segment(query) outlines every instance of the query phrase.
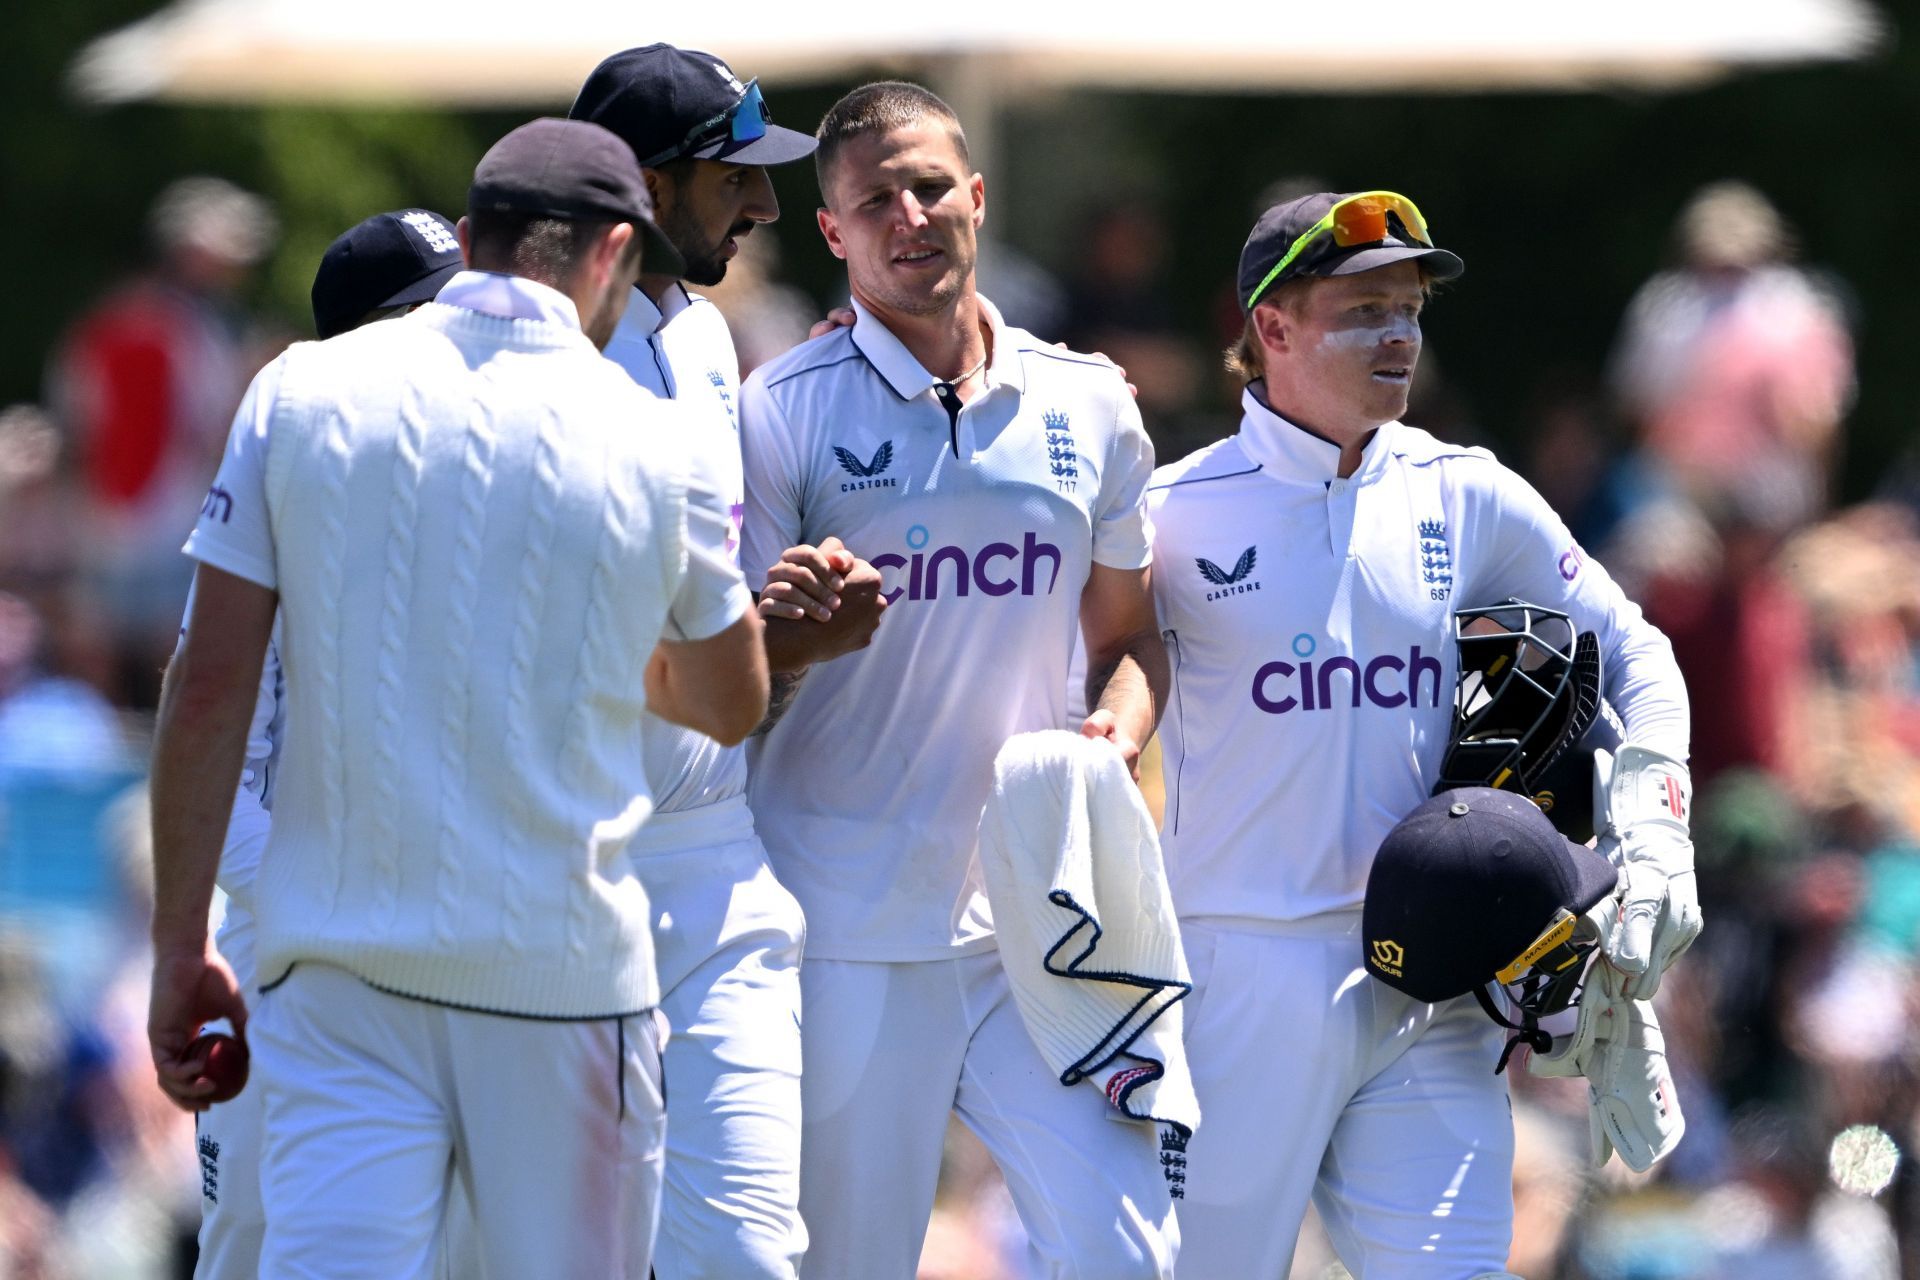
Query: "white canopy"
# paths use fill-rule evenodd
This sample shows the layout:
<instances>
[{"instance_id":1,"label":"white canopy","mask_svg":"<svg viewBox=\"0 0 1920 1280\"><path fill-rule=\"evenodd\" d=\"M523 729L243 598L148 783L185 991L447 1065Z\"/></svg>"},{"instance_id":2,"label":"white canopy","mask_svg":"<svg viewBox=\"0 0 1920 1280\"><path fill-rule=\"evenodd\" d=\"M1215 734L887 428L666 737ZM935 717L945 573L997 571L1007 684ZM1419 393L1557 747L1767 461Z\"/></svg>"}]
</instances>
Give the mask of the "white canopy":
<instances>
[{"instance_id":1,"label":"white canopy","mask_svg":"<svg viewBox=\"0 0 1920 1280\"><path fill-rule=\"evenodd\" d=\"M1741 68L1863 57L1885 40L1881 22L1864 0L1614 0L1599 5L1552 0L1439 0L1356 11L1337 4L1186 0L1150 7L1024 0L975 0L963 7L806 3L802 0L734 0L654 5L605 0L464 0L453 5L397 0L177 0L170 8L97 40L83 52L72 73L75 90L86 100L381 102L488 106L565 104L596 61L612 50L660 40L715 52L771 82L818 82L886 66L1003 95L1077 85L1198 91L1660 88L1698 83Z\"/></svg>"}]
</instances>

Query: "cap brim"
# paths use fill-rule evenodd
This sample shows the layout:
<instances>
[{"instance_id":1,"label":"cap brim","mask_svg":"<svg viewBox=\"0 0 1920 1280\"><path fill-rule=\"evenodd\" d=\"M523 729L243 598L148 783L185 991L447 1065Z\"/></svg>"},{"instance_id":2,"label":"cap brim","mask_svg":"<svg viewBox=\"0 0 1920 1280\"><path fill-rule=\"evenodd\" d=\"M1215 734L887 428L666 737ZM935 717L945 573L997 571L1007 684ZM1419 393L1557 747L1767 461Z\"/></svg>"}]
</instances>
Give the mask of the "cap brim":
<instances>
[{"instance_id":1,"label":"cap brim","mask_svg":"<svg viewBox=\"0 0 1920 1280\"><path fill-rule=\"evenodd\" d=\"M1317 276L1333 276L1365 272L1403 261L1425 259L1432 279L1451 280L1464 273L1464 262L1448 250L1415 246L1384 246L1361 250L1316 266L1302 273Z\"/></svg>"},{"instance_id":2,"label":"cap brim","mask_svg":"<svg viewBox=\"0 0 1920 1280\"><path fill-rule=\"evenodd\" d=\"M427 302L434 299L447 282L455 275L465 269L464 262L454 261L415 281L381 303L376 309Z\"/></svg>"},{"instance_id":3,"label":"cap brim","mask_svg":"<svg viewBox=\"0 0 1920 1280\"><path fill-rule=\"evenodd\" d=\"M1578 916L1614 892L1618 884L1619 872L1610 861L1590 847L1568 840L1567 844L1574 875L1573 883L1569 887L1568 909Z\"/></svg>"},{"instance_id":4,"label":"cap brim","mask_svg":"<svg viewBox=\"0 0 1920 1280\"><path fill-rule=\"evenodd\" d=\"M668 275L679 277L685 273L686 263L674 244L650 221L636 218L631 220L642 239L642 273L648 275Z\"/></svg>"},{"instance_id":5,"label":"cap brim","mask_svg":"<svg viewBox=\"0 0 1920 1280\"><path fill-rule=\"evenodd\" d=\"M729 137L687 153L689 158L719 160L734 164L775 165L801 160L813 154L819 144L813 136L770 123L764 136L744 143L736 143Z\"/></svg>"}]
</instances>

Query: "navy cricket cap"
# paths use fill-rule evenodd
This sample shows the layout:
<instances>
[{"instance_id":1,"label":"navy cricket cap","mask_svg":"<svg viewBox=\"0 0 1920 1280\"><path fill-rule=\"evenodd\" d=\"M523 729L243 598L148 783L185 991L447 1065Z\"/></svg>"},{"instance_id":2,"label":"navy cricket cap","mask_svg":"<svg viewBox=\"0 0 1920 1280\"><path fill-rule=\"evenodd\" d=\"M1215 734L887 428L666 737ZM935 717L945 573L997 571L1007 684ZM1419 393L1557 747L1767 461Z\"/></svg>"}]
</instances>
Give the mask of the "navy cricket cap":
<instances>
[{"instance_id":1,"label":"navy cricket cap","mask_svg":"<svg viewBox=\"0 0 1920 1280\"><path fill-rule=\"evenodd\" d=\"M590 121L610 129L628 143L640 164L653 168L678 158L713 159L744 165L776 165L804 159L818 146L812 135L774 125L756 81L743 83L724 61L713 55L659 43L616 53L603 60L588 77L568 113L570 119Z\"/></svg>"},{"instance_id":2,"label":"navy cricket cap","mask_svg":"<svg viewBox=\"0 0 1920 1280\"><path fill-rule=\"evenodd\" d=\"M1510 792L1477 787L1447 791L1426 801L1391 830L1375 855L1364 900L1362 926L1365 966L1375 977L1422 1002L1441 1002L1479 989L1532 955L1564 911L1577 918L1615 890L1617 869L1595 850L1568 841L1530 799Z\"/></svg>"},{"instance_id":3,"label":"navy cricket cap","mask_svg":"<svg viewBox=\"0 0 1920 1280\"><path fill-rule=\"evenodd\" d=\"M364 220L334 240L323 255L312 284L311 297L315 329L320 338L330 338L354 328L372 311L432 300L449 279L464 267L453 224L437 213L418 208L379 213Z\"/></svg>"},{"instance_id":4,"label":"navy cricket cap","mask_svg":"<svg viewBox=\"0 0 1920 1280\"><path fill-rule=\"evenodd\" d=\"M1418 243L1407 234L1397 215L1393 215L1385 239L1348 247L1338 247L1330 233L1324 237L1324 246L1306 246L1282 274L1270 282L1265 279L1288 254L1298 239L1320 222L1345 195L1341 193L1314 193L1279 204L1267 210L1257 221L1244 246L1239 261L1236 291L1244 311L1257 290L1263 298L1284 282L1303 276L1326 277L1364 272L1408 260L1424 259L1432 279L1450 280L1464 273L1464 262L1450 251Z\"/></svg>"},{"instance_id":5,"label":"navy cricket cap","mask_svg":"<svg viewBox=\"0 0 1920 1280\"><path fill-rule=\"evenodd\" d=\"M477 165L468 198L469 212L507 212L562 219L632 222L643 245L643 269L650 274L680 275L686 265L675 247L653 222L653 204L632 151L618 137L595 123L542 117L514 129L491 147Z\"/></svg>"}]
</instances>

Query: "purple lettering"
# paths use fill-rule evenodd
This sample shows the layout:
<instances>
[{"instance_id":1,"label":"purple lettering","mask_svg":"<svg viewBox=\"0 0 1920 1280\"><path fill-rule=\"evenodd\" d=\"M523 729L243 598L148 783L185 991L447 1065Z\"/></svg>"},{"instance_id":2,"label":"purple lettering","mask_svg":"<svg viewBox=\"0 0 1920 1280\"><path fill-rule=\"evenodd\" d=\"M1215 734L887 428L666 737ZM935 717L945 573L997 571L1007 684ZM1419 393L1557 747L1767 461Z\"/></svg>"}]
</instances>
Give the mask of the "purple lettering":
<instances>
[{"instance_id":1,"label":"purple lettering","mask_svg":"<svg viewBox=\"0 0 1920 1280\"><path fill-rule=\"evenodd\" d=\"M1330 709L1333 705L1330 683L1333 671L1343 669L1349 674L1352 697L1351 706L1355 708L1359 707L1361 698L1360 670L1350 657L1337 656L1326 660L1321 665L1318 676L1318 698L1321 705Z\"/></svg>"},{"instance_id":2,"label":"purple lettering","mask_svg":"<svg viewBox=\"0 0 1920 1280\"><path fill-rule=\"evenodd\" d=\"M925 599L937 599L939 594L938 575L942 562L952 563L955 567L956 595L963 597L968 594L969 586L968 581L969 573L968 554L957 546L946 546L936 550L927 562L925 581Z\"/></svg>"},{"instance_id":3,"label":"purple lettering","mask_svg":"<svg viewBox=\"0 0 1920 1280\"><path fill-rule=\"evenodd\" d=\"M1052 573L1045 593L1052 594L1062 565L1062 558L1058 547L1038 540L1035 534L1030 531L1024 534L1024 550L1022 554L1022 577L1021 590L1024 595L1035 595L1035 567L1037 559L1043 556L1052 559Z\"/></svg>"},{"instance_id":4,"label":"purple lettering","mask_svg":"<svg viewBox=\"0 0 1920 1280\"><path fill-rule=\"evenodd\" d=\"M916 552L913 556L911 561L908 594L909 599L917 600L922 598L922 579L924 560L923 556Z\"/></svg>"},{"instance_id":5,"label":"purple lettering","mask_svg":"<svg viewBox=\"0 0 1920 1280\"><path fill-rule=\"evenodd\" d=\"M1010 593L1016 589L1016 584L1012 578L997 580L989 577L987 571L989 561L995 558L1014 559L1019 555L1018 549L1007 543L995 542L989 544L981 550L973 566L973 582L983 594L996 597Z\"/></svg>"},{"instance_id":6,"label":"purple lettering","mask_svg":"<svg viewBox=\"0 0 1920 1280\"><path fill-rule=\"evenodd\" d=\"M1281 714L1298 705L1295 698L1290 695L1274 701L1265 695L1264 684L1270 676L1291 676L1296 671L1292 664L1277 661L1265 664L1256 671L1252 686L1252 699L1261 710L1270 714Z\"/></svg>"},{"instance_id":7,"label":"purple lettering","mask_svg":"<svg viewBox=\"0 0 1920 1280\"><path fill-rule=\"evenodd\" d=\"M1416 645L1412 648L1410 660L1409 691L1409 701L1414 705L1418 705L1419 686L1422 674L1431 674L1433 691L1430 705L1435 707L1439 705L1440 689L1443 671L1439 660L1429 657L1423 657L1420 647Z\"/></svg>"},{"instance_id":8,"label":"purple lettering","mask_svg":"<svg viewBox=\"0 0 1920 1280\"><path fill-rule=\"evenodd\" d=\"M870 563L877 569L884 571L888 569L899 569L907 567L908 562L903 556L889 552L874 557ZM884 596L890 605L906 592L904 588L897 587Z\"/></svg>"},{"instance_id":9,"label":"purple lettering","mask_svg":"<svg viewBox=\"0 0 1920 1280\"><path fill-rule=\"evenodd\" d=\"M1398 672L1406 670L1406 661L1392 655L1384 655L1371 660L1366 666L1363 681L1366 695L1369 701L1384 707L1397 707L1409 701L1405 693L1382 694L1377 687L1376 678L1381 670L1388 669Z\"/></svg>"}]
</instances>

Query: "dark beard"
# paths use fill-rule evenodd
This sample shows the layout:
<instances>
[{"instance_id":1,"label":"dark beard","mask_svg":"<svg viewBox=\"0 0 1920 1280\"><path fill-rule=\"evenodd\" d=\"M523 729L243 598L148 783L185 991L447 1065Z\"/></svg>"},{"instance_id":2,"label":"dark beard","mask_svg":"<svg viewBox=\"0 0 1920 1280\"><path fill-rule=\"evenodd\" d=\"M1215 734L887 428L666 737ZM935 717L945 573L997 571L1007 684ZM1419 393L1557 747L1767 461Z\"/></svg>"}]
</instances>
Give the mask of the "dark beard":
<instances>
[{"instance_id":1,"label":"dark beard","mask_svg":"<svg viewBox=\"0 0 1920 1280\"><path fill-rule=\"evenodd\" d=\"M753 227L752 222L744 222L733 227L714 244L705 246L697 244L703 229L679 208L675 208L660 221L660 228L679 251L686 264L681 279L701 287L717 285L723 280L729 265L722 252L726 237L743 235Z\"/></svg>"}]
</instances>

